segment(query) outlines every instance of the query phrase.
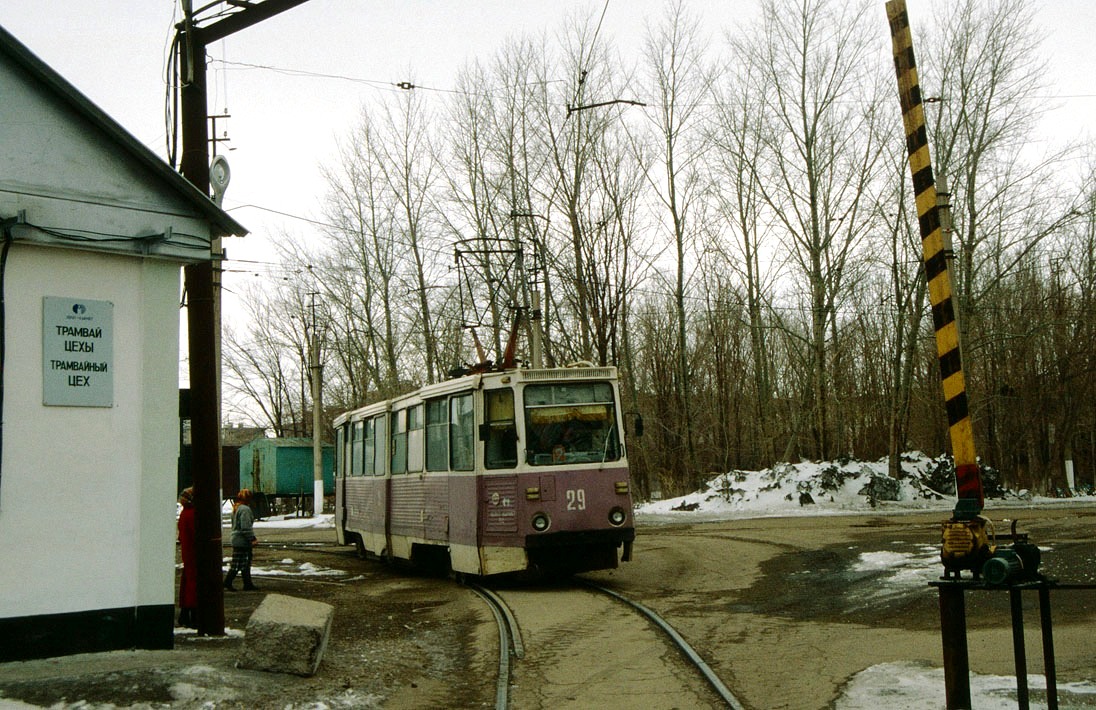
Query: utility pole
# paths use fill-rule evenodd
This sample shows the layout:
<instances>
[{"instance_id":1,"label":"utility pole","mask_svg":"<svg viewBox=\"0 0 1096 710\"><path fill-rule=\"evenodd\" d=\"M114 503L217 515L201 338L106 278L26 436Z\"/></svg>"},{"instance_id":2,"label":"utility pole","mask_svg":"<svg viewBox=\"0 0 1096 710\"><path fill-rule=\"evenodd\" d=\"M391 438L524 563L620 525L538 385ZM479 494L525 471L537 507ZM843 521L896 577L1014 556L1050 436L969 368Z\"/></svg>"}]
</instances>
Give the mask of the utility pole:
<instances>
[{"instance_id":1,"label":"utility pole","mask_svg":"<svg viewBox=\"0 0 1096 710\"><path fill-rule=\"evenodd\" d=\"M192 402L192 451L195 512L198 600L197 618L198 633L208 635L224 635L224 602L221 571L222 554L220 501L221 481L219 367L220 357L219 294L215 285L213 260L184 267L188 312L189 365ZM179 170L198 189L208 195L210 191L208 113L206 83L206 45L303 3L308 0L255 0L246 4L230 1L214 16L221 18L209 26L199 28L190 0L182 0L185 20L176 27L180 49L182 154ZM210 244L214 259L220 259L220 244ZM198 13L210 9L215 3L201 8Z\"/></svg>"},{"instance_id":2,"label":"utility pole","mask_svg":"<svg viewBox=\"0 0 1096 710\"><path fill-rule=\"evenodd\" d=\"M199 634L224 635L223 589L221 585L221 523L220 510L221 468L217 371L219 361L214 281L212 260L185 266L184 274L187 297L189 358L191 401L192 462L195 514L198 602L196 623ZM209 169L207 155L206 61L205 46L194 39L193 32L184 30L185 35L181 40L180 63L184 67L181 91L181 121L183 148L180 164L181 173L203 193L209 194Z\"/></svg>"},{"instance_id":3,"label":"utility pole","mask_svg":"<svg viewBox=\"0 0 1096 710\"><path fill-rule=\"evenodd\" d=\"M322 404L322 368L319 355L319 342L316 313L316 299L317 293L313 292L311 307L311 330L309 342L309 354L311 378L312 402L313 467L314 485L314 501L313 509L314 515L319 516L323 511L324 484L323 478L322 441L322 426L321 422Z\"/></svg>"}]
</instances>

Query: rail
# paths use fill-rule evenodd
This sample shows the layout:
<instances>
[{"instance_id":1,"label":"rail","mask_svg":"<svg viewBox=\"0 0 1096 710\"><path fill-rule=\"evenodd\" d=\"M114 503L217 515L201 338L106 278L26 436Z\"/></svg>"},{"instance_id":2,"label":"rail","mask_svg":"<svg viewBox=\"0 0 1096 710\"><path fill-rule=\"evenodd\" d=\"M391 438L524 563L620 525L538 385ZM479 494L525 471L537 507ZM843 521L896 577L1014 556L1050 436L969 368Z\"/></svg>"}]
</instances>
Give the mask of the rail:
<instances>
[{"instance_id":1,"label":"rail","mask_svg":"<svg viewBox=\"0 0 1096 710\"><path fill-rule=\"evenodd\" d=\"M499 633L499 668L496 689L496 710L509 710L509 687L511 664L511 657L519 659L524 658L524 649L516 619L501 598L492 591L472 582L465 580L464 585L485 600L495 617Z\"/></svg>"},{"instance_id":2,"label":"rail","mask_svg":"<svg viewBox=\"0 0 1096 710\"><path fill-rule=\"evenodd\" d=\"M582 580L585 586L607 595L631 607L646 617L666 634L691 663L700 671L715 692L727 703L728 707L738 710L742 710L743 706L704 660L691 646L672 626L656 613L647 607L614 591L587 580Z\"/></svg>"}]
</instances>

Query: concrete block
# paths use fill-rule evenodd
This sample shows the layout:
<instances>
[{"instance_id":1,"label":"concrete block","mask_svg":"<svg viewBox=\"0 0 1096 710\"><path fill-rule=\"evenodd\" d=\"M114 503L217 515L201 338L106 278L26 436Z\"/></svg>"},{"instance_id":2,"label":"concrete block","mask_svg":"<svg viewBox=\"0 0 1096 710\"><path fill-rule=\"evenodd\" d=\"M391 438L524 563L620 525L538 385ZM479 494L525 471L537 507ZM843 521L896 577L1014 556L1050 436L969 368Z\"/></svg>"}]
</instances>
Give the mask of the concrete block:
<instances>
[{"instance_id":1,"label":"concrete block","mask_svg":"<svg viewBox=\"0 0 1096 710\"><path fill-rule=\"evenodd\" d=\"M241 668L309 676L315 674L327 644L332 623L334 607L325 603L269 593L251 616L246 626L243 649L237 665Z\"/></svg>"}]
</instances>

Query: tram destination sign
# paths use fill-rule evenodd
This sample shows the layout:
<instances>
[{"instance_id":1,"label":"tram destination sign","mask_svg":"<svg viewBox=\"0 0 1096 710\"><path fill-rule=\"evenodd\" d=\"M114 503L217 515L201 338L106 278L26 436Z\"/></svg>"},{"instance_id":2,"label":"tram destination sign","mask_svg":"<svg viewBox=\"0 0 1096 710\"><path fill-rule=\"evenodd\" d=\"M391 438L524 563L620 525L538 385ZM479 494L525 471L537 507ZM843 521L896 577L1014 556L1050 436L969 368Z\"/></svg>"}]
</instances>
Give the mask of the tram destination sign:
<instances>
[{"instance_id":1,"label":"tram destination sign","mask_svg":"<svg viewBox=\"0 0 1096 710\"><path fill-rule=\"evenodd\" d=\"M49 406L92 407L113 407L113 303L108 301L47 296L43 298L43 404Z\"/></svg>"}]
</instances>

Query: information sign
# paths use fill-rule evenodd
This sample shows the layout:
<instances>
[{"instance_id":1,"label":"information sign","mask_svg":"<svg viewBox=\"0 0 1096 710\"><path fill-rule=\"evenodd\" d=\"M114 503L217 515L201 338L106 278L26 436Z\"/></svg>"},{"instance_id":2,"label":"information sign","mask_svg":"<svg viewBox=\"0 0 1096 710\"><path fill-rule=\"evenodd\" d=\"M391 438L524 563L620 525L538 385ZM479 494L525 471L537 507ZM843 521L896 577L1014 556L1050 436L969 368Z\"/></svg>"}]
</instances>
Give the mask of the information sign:
<instances>
[{"instance_id":1,"label":"information sign","mask_svg":"<svg viewBox=\"0 0 1096 710\"><path fill-rule=\"evenodd\" d=\"M113 303L108 301L58 297L43 297L43 403L48 406L93 407L113 407Z\"/></svg>"}]
</instances>

